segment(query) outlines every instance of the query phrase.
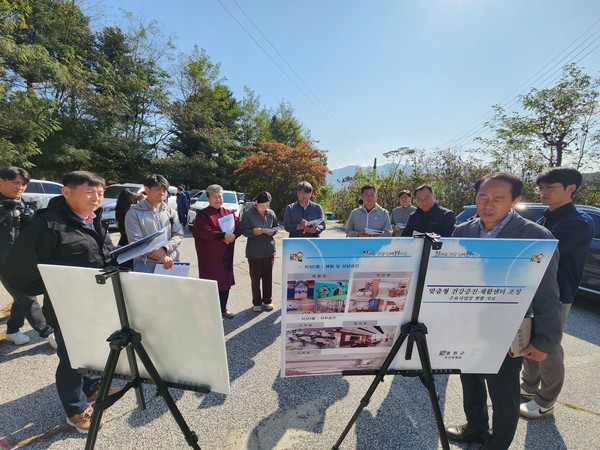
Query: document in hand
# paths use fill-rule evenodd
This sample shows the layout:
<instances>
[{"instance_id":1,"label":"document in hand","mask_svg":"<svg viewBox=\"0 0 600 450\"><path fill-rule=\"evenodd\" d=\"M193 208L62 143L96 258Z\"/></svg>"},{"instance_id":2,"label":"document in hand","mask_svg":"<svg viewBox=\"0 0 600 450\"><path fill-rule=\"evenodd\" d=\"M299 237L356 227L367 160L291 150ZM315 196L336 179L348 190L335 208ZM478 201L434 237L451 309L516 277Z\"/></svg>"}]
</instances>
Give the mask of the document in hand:
<instances>
[{"instance_id":1,"label":"document in hand","mask_svg":"<svg viewBox=\"0 0 600 450\"><path fill-rule=\"evenodd\" d=\"M134 258L151 252L156 249L167 245L166 229L158 231L139 240L110 252L110 256L117 257L117 262L121 264Z\"/></svg>"},{"instance_id":2,"label":"document in hand","mask_svg":"<svg viewBox=\"0 0 600 450\"><path fill-rule=\"evenodd\" d=\"M234 215L233 213L222 217L218 219L219 225L222 231L226 233L234 233L235 227Z\"/></svg>"},{"instance_id":3,"label":"document in hand","mask_svg":"<svg viewBox=\"0 0 600 450\"><path fill-rule=\"evenodd\" d=\"M190 266L190 262L174 262L173 268L169 269L165 269L162 264L158 263L156 264L154 273L156 274L183 277L187 277L189 272Z\"/></svg>"},{"instance_id":4,"label":"document in hand","mask_svg":"<svg viewBox=\"0 0 600 450\"><path fill-rule=\"evenodd\" d=\"M378 230L369 228L365 228L364 231L364 233L372 235L378 235L383 234L383 232L382 230Z\"/></svg>"},{"instance_id":5,"label":"document in hand","mask_svg":"<svg viewBox=\"0 0 600 450\"><path fill-rule=\"evenodd\" d=\"M308 226L317 226L321 224L324 220L323 218L317 218L319 219L315 219L308 222Z\"/></svg>"},{"instance_id":6,"label":"document in hand","mask_svg":"<svg viewBox=\"0 0 600 450\"><path fill-rule=\"evenodd\" d=\"M261 228L261 230L269 233L273 233L277 231L277 228Z\"/></svg>"}]
</instances>

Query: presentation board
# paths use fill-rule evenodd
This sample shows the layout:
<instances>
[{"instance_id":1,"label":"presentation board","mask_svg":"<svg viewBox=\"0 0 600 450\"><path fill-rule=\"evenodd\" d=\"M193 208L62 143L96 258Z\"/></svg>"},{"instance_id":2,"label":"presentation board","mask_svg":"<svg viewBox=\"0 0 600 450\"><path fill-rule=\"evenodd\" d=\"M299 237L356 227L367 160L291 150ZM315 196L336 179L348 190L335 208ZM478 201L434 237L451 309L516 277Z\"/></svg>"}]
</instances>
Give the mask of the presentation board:
<instances>
[{"instance_id":1,"label":"presentation board","mask_svg":"<svg viewBox=\"0 0 600 450\"><path fill-rule=\"evenodd\" d=\"M401 325L410 321L424 240L412 238L368 238L321 239L284 239L282 255L283 262L282 323L282 376L320 375L362 370L371 371L379 369L399 334ZM427 341L433 370L459 370L463 373L496 373L500 366L534 295L557 245L557 240L489 239L442 238L442 249L431 251L419 318L428 328ZM405 343L390 367L391 371L421 369L419 357L415 351L411 360L405 360Z\"/></svg>"},{"instance_id":2,"label":"presentation board","mask_svg":"<svg viewBox=\"0 0 600 450\"><path fill-rule=\"evenodd\" d=\"M222 320L216 281L129 272L124 272L120 274L130 326L142 335L142 343L164 381L195 387L203 387L215 392L229 394L229 377ZM94 276L101 272L97 269L47 265L38 265L39 269L57 315L65 341L72 367L103 371L110 349L106 338L121 328L111 278L104 284L98 284ZM130 375L126 353L121 352L115 375ZM139 359L138 366L141 378L150 379L149 375Z\"/></svg>"}]
</instances>

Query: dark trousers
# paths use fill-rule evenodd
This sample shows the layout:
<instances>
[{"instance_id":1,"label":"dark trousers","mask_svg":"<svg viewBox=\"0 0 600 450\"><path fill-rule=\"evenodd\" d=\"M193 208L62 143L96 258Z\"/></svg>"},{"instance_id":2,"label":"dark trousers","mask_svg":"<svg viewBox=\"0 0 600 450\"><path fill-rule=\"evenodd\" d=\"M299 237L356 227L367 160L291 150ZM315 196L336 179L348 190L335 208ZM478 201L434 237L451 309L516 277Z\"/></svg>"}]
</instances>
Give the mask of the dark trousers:
<instances>
[{"instance_id":1,"label":"dark trousers","mask_svg":"<svg viewBox=\"0 0 600 450\"><path fill-rule=\"evenodd\" d=\"M507 355L502 364L498 374L467 374L461 375L461 379L463 391L463 406L468 423L481 432L487 431L489 427L489 420L487 404L487 389L491 398L493 415L492 420L493 435L487 445L489 449L498 450L504 450L508 449L514 437L519 419L520 397L520 372L522 364L522 358L512 358Z\"/></svg>"},{"instance_id":2,"label":"dark trousers","mask_svg":"<svg viewBox=\"0 0 600 450\"><path fill-rule=\"evenodd\" d=\"M177 209L178 217L178 218L181 224L185 226L187 222L188 210L188 208L183 209L179 208Z\"/></svg>"},{"instance_id":3,"label":"dark trousers","mask_svg":"<svg viewBox=\"0 0 600 450\"><path fill-rule=\"evenodd\" d=\"M59 325L55 324L54 330L57 347L57 355L59 359L59 363L56 370L56 385L59 397L65 411L67 417L82 413L88 407L87 398L99 389L101 378L97 376L87 375L83 375L75 369L71 367L64 340ZM72 342L71 345L85 345L85 338L80 342Z\"/></svg>"},{"instance_id":4,"label":"dark trousers","mask_svg":"<svg viewBox=\"0 0 600 450\"><path fill-rule=\"evenodd\" d=\"M40 305L37 301L36 297L23 294L15 290L10 286L2 275L0 275L0 280L7 291L13 298L13 303L7 323L7 334L12 334L18 332L21 327L23 327L25 318L29 322L33 329L37 331L41 338L45 338L52 334L53 330L47 323Z\"/></svg>"},{"instance_id":5,"label":"dark trousers","mask_svg":"<svg viewBox=\"0 0 600 450\"><path fill-rule=\"evenodd\" d=\"M251 279L252 301L253 305L257 306L261 306L262 303L267 304L272 303L272 272L274 261L274 256L264 258L248 259L250 277ZM262 296L261 293L261 280L262 282Z\"/></svg>"},{"instance_id":6,"label":"dark trousers","mask_svg":"<svg viewBox=\"0 0 600 450\"><path fill-rule=\"evenodd\" d=\"M229 295L229 290L225 291L219 291L219 297L221 309L221 312L224 313L227 309L227 303Z\"/></svg>"}]
</instances>

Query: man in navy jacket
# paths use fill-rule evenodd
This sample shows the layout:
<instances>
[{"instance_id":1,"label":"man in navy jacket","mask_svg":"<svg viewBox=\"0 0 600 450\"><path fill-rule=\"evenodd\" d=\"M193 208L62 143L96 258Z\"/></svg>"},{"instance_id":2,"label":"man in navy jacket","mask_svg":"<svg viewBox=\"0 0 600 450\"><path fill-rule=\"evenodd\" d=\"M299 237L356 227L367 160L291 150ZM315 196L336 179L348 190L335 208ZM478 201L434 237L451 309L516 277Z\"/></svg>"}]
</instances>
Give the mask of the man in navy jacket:
<instances>
[{"instance_id":1,"label":"man in navy jacket","mask_svg":"<svg viewBox=\"0 0 600 450\"><path fill-rule=\"evenodd\" d=\"M556 167L547 170L538 176L536 182L541 202L548 206L540 223L552 233L559 242L558 248L560 256L557 279L560 290L560 300L562 304L562 332L565 329L568 315L581 279L594 233L594 224L592 218L576 209L573 202L573 196L582 183L582 175L575 169L564 167ZM521 396L529 401L521 406L520 412L522 416L533 419L553 415L555 403L563 385L565 374L563 347L559 345L555 354L540 362L524 360L521 389Z\"/></svg>"},{"instance_id":2,"label":"man in navy jacket","mask_svg":"<svg viewBox=\"0 0 600 450\"><path fill-rule=\"evenodd\" d=\"M401 236L412 237L414 232L422 232L420 233L431 232L436 233L443 237L448 237L452 235L456 221L454 214L451 210L439 206L432 189L429 185L424 184L415 189L414 194L417 205L417 210L411 214Z\"/></svg>"}]
</instances>

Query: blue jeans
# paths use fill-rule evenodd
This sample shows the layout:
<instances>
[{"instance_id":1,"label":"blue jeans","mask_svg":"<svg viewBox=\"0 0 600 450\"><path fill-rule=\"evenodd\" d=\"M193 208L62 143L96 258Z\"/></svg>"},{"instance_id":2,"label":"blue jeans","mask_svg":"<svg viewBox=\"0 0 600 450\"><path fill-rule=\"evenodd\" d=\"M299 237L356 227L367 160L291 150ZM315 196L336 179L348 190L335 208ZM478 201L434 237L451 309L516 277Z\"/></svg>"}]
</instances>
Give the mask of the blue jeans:
<instances>
[{"instance_id":1,"label":"blue jeans","mask_svg":"<svg viewBox=\"0 0 600 450\"><path fill-rule=\"evenodd\" d=\"M133 259L133 271L135 272L148 273L154 273L155 267L155 265L147 265L137 259Z\"/></svg>"}]
</instances>

